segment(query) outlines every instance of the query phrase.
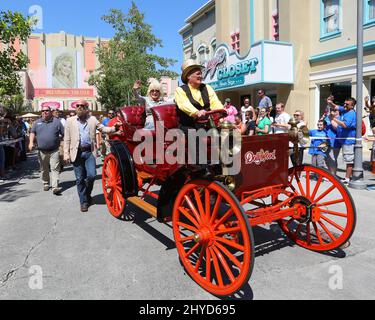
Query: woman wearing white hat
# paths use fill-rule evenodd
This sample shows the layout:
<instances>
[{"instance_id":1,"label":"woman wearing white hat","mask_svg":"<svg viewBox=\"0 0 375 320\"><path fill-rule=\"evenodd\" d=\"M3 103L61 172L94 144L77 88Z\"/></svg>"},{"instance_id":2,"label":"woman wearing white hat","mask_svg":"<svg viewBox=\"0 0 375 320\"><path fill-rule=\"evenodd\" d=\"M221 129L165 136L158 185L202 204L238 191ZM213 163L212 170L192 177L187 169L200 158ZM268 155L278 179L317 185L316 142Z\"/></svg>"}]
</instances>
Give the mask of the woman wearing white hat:
<instances>
[{"instance_id":1,"label":"woman wearing white hat","mask_svg":"<svg viewBox=\"0 0 375 320\"><path fill-rule=\"evenodd\" d=\"M146 120L144 129L152 130L156 129L155 128L154 120L152 115L151 108L155 106L165 104L164 98L164 94L162 86L156 79L152 79L149 85L146 97L140 95L141 80L137 80L134 84L133 89L133 93L139 104L144 105L146 114Z\"/></svg>"}]
</instances>

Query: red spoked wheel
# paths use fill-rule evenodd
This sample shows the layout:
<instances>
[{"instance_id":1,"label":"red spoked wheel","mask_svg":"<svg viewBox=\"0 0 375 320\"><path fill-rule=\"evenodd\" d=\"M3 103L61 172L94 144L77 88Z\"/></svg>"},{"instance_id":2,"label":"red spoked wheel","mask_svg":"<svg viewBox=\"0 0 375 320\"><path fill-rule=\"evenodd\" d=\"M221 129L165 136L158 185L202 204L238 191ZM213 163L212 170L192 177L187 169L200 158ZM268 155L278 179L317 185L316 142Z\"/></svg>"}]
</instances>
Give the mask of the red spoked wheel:
<instances>
[{"instance_id":1,"label":"red spoked wheel","mask_svg":"<svg viewBox=\"0 0 375 320\"><path fill-rule=\"evenodd\" d=\"M220 183L201 180L196 180L185 184L176 197L173 212L173 231L177 249L181 260L189 275L202 287L209 292L217 296L226 296L231 295L241 289L244 284L248 282L252 272L254 261L254 243L252 231L243 209L236 197Z\"/></svg>"},{"instance_id":2,"label":"red spoked wheel","mask_svg":"<svg viewBox=\"0 0 375 320\"><path fill-rule=\"evenodd\" d=\"M290 206L296 208L296 213L285 219L280 220L279 224L284 233L293 241L297 244L310 250L323 252L336 249L347 243L354 231L356 223L356 212L354 203L352 197L344 185L339 181L328 171L324 169L308 165L303 165L289 169L289 185L287 190L292 192L293 196L290 202Z\"/></svg>"},{"instance_id":3,"label":"red spoked wheel","mask_svg":"<svg viewBox=\"0 0 375 320\"><path fill-rule=\"evenodd\" d=\"M121 177L120 168L118 160L114 154L110 153L105 159L104 161L102 173L102 184L104 196L107 206L111 214L116 218L120 218L124 212L126 205L126 200L123 195L123 191Z\"/></svg>"}]
</instances>

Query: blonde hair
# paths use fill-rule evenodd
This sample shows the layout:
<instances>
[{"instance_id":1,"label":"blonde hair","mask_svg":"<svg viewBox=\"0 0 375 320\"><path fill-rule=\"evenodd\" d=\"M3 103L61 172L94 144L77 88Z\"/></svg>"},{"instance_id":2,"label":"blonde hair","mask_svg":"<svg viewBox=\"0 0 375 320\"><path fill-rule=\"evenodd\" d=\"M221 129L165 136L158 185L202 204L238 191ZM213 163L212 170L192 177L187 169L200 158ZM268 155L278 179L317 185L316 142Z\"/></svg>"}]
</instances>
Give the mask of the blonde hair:
<instances>
[{"instance_id":1,"label":"blonde hair","mask_svg":"<svg viewBox=\"0 0 375 320\"><path fill-rule=\"evenodd\" d=\"M150 84L148 88L147 95L149 97L150 97L151 91L154 90L158 90L160 93L160 97L161 99L164 95L164 92L161 84L157 80L153 80Z\"/></svg>"}]
</instances>

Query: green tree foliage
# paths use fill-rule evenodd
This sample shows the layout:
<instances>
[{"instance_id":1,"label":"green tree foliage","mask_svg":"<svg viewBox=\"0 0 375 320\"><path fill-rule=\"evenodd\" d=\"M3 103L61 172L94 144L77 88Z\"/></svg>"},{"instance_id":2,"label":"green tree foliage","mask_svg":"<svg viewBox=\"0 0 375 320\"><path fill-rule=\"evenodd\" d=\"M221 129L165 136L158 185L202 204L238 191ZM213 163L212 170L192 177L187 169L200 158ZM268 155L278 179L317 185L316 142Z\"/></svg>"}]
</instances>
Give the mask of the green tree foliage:
<instances>
[{"instance_id":1,"label":"green tree foliage","mask_svg":"<svg viewBox=\"0 0 375 320\"><path fill-rule=\"evenodd\" d=\"M22 88L18 72L26 68L29 60L26 54L22 52L17 53L13 46L18 39L22 43L26 42L31 32L32 24L34 23L31 19L24 17L20 12L4 11L0 11L0 41L2 44L0 51L0 99L5 95L11 96L19 94L22 92Z\"/></svg>"},{"instance_id":2,"label":"green tree foliage","mask_svg":"<svg viewBox=\"0 0 375 320\"><path fill-rule=\"evenodd\" d=\"M16 95L8 96L3 96L1 102L6 112L12 115L19 115L22 113L27 112L31 112L32 110L32 106L30 102L26 102L23 94L14 94Z\"/></svg>"},{"instance_id":3,"label":"green tree foliage","mask_svg":"<svg viewBox=\"0 0 375 320\"><path fill-rule=\"evenodd\" d=\"M106 109L119 107L129 102L129 96L131 99L133 85L136 80L140 80L144 86L141 91L145 92L148 78L159 78L162 76L177 77L176 73L167 69L176 62L175 60L161 57L151 52L158 46L162 47L162 41L153 35L151 25L144 22L144 13L141 13L133 1L132 6L127 14L115 9L110 10L109 14L101 18L115 29L115 35L109 42L108 46L101 46L97 48L97 53L99 58L100 68L89 78L89 84L95 85L98 90L99 100Z\"/></svg>"}]
</instances>

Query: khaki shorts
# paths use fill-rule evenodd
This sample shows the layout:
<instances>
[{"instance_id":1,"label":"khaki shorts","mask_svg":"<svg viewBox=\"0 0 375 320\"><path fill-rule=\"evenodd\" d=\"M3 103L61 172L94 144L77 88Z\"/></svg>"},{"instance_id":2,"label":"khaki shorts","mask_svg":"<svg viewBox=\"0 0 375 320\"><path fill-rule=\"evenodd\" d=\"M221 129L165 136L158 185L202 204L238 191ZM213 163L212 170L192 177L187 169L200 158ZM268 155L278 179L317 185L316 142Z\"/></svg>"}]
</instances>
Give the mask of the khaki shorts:
<instances>
[{"instance_id":1,"label":"khaki shorts","mask_svg":"<svg viewBox=\"0 0 375 320\"><path fill-rule=\"evenodd\" d=\"M345 163L349 164L353 164L354 162L354 145L342 145L343 157Z\"/></svg>"}]
</instances>

